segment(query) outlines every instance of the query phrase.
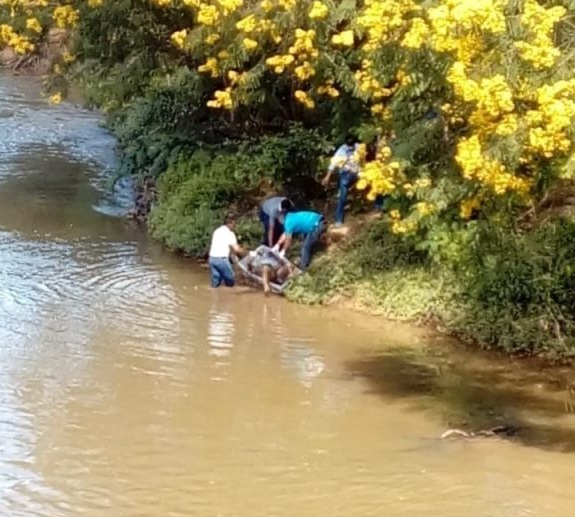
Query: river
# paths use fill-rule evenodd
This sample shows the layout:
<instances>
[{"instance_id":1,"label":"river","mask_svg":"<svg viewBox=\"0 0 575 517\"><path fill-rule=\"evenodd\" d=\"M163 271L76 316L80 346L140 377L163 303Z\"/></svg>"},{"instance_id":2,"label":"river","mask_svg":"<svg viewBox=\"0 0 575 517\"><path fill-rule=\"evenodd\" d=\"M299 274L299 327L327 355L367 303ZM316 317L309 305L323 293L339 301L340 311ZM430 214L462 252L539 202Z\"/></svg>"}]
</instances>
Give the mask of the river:
<instances>
[{"instance_id":1,"label":"river","mask_svg":"<svg viewBox=\"0 0 575 517\"><path fill-rule=\"evenodd\" d=\"M296 306L252 292L209 291L207 271L162 250L122 217L129 205L129 194L121 188L108 189L114 165L114 141L99 125L97 115L68 104L49 106L33 80L0 74L0 514L4 517L53 517L314 516L571 517L575 502L575 421L564 409L562 376L501 359L494 360L442 342L422 330L341 311ZM515 437L499 440L439 440L448 427L483 428L504 422L521 427Z\"/></svg>"}]
</instances>

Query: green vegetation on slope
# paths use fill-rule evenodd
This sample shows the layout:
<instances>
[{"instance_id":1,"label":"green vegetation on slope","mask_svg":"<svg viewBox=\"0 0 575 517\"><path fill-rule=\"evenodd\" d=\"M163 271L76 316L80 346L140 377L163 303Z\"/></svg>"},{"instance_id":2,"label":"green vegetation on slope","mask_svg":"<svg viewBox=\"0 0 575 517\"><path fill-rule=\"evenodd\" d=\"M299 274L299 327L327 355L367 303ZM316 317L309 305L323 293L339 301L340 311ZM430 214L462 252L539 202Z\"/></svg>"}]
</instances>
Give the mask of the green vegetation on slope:
<instances>
[{"instance_id":1,"label":"green vegetation on slope","mask_svg":"<svg viewBox=\"0 0 575 517\"><path fill-rule=\"evenodd\" d=\"M464 236L459 229L451 232L447 227L442 238L453 246L449 258L443 253L447 245L438 247L439 254L430 252L430 247L423 248L417 238L401 239L389 232L388 225L381 221L374 223L346 244L344 248L316 262L310 272L292 284L288 292L289 299L305 303L322 304L343 300L390 318L437 322L446 330L488 349L498 348L523 355L542 355L554 359L571 357L575 349L575 298L572 291L575 286L575 223L561 219L535 230L519 235L511 230L493 226L477 221Z\"/></svg>"}]
</instances>

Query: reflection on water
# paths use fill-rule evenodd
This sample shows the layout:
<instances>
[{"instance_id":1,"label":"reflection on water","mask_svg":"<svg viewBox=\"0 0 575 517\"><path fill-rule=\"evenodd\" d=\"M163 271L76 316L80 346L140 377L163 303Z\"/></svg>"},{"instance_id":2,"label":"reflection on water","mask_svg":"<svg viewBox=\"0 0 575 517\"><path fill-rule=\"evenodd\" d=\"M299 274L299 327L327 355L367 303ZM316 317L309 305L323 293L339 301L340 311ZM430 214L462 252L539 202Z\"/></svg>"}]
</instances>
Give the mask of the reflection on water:
<instances>
[{"instance_id":1,"label":"reflection on water","mask_svg":"<svg viewBox=\"0 0 575 517\"><path fill-rule=\"evenodd\" d=\"M548 381L539 386L541 374L495 365L454 351L446 358L425 347L427 338L421 331L337 312L296 307L252 293L211 292L207 285L207 273L149 243L143 235L117 217L127 210L128 189L107 190L113 159L113 139L99 128L96 116L68 105L48 106L30 80L0 76L0 461L0 515L9 517L128 516L307 516L429 515L481 517L571 516L574 478L571 455L575 450L575 428ZM450 425L482 426L512 417L527 429L515 439L491 442L442 442L436 438Z\"/></svg>"}]
</instances>

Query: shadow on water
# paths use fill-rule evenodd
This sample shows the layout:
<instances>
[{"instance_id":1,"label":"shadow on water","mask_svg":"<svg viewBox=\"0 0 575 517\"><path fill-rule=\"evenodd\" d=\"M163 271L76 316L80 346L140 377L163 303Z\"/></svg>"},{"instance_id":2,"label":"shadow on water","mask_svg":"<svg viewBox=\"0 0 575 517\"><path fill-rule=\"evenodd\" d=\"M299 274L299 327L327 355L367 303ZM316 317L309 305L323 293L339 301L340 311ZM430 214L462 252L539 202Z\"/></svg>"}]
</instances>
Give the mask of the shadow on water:
<instances>
[{"instance_id":1,"label":"shadow on water","mask_svg":"<svg viewBox=\"0 0 575 517\"><path fill-rule=\"evenodd\" d=\"M479 355L467 354L462 358L457 352L454 357L449 352L443 356L432 350L415 350L396 347L346 362L346 374L353 379L360 379L367 383L368 393L380 396L390 401L400 400L413 410L425 411L441 418L446 430L454 428L475 432L501 425L509 425L518 431L509 439L526 446L561 452L575 452L575 418L566 411L566 384L555 374L548 374L544 371L528 365L517 368L504 358L498 363L487 361Z\"/></svg>"}]
</instances>

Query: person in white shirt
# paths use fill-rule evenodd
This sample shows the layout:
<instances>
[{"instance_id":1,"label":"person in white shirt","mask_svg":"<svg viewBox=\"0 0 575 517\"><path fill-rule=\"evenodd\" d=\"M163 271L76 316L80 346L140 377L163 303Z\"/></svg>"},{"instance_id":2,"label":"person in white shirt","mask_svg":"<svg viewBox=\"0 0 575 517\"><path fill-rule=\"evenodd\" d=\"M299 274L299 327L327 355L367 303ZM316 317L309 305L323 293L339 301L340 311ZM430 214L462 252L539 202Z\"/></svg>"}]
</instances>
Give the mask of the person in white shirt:
<instances>
[{"instance_id":1,"label":"person in white shirt","mask_svg":"<svg viewBox=\"0 0 575 517\"><path fill-rule=\"evenodd\" d=\"M223 225L218 228L213 232L209 255L209 263L211 278L211 286L215 288L219 287L223 282L226 287L233 287L235 284L235 277L230 258L232 252L239 256L244 256L248 253L242 247L238 245L237 238L234 232L236 224L236 217L232 214L227 214Z\"/></svg>"}]
</instances>

